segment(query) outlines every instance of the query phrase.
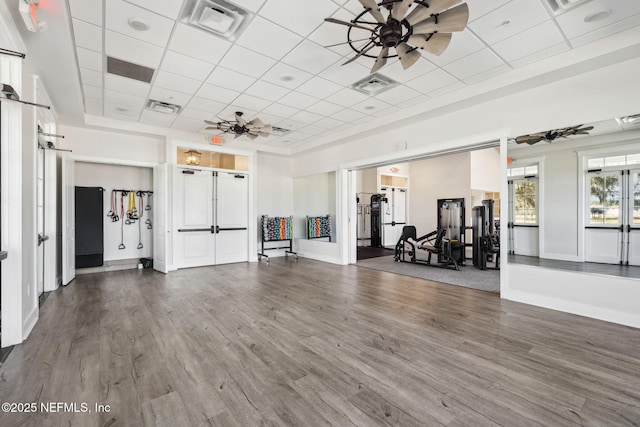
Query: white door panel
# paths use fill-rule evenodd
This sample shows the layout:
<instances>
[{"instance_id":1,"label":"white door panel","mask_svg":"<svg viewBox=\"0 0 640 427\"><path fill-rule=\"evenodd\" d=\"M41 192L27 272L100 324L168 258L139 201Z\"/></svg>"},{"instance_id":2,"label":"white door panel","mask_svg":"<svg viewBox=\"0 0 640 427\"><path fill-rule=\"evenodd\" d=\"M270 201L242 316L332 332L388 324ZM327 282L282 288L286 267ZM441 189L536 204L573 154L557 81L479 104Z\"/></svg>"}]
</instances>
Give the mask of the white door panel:
<instances>
[{"instance_id":1,"label":"white door panel","mask_svg":"<svg viewBox=\"0 0 640 427\"><path fill-rule=\"evenodd\" d=\"M167 236L168 232L167 225L167 190L168 164L163 164L154 167L153 176L153 192L152 201L153 205L151 209L153 233L153 258L154 256L153 268L158 271L168 273L167 256L168 249L167 246Z\"/></svg>"},{"instance_id":2,"label":"white door panel","mask_svg":"<svg viewBox=\"0 0 640 427\"><path fill-rule=\"evenodd\" d=\"M219 227L232 228L238 228L247 227L248 197L248 177L244 175L237 175L225 173L219 173L217 180L217 197L216 201L217 209L217 224Z\"/></svg>"},{"instance_id":3,"label":"white door panel","mask_svg":"<svg viewBox=\"0 0 640 427\"><path fill-rule=\"evenodd\" d=\"M181 190L180 207L182 214L182 221L179 228L194 227L210 227L212 224L213 195L212 197L213 182L211 173L201 172L197 172L194 174L188 174L180 173L179 186Z\"/></svg>"},{"instance_id":4,"label":"white door panel","mask_svg":"<svg viewBox=\"0 0 640 427\"><path fill-rule=\"evenodd\" d=\"M537 227L521 227L515 226L513 229L513 250L516 255L539 256L539 243L538 241L539 235Z\"/></svg>"},{"instance_id":5,"label":"white door panel","mask_svg":"<svg viewBox=\"0 0 640 427\"><path fill-rule=\"evenodd\" d=\"M248 234L247 230L230 230L226 231L220 231L216 236L217 256L216 260L217 264L222 264L248 261Z\"/></svg>"},{"instance_id":6,"label":"white door panel","mask_svg":"<svg viewBox=\"0 0 640 427\"><path fill-rule=\"evenodd\" d=\"M629 255L628 257L629 265L640 266L640 229L632 229L628 235L629 237Z\"/></svg>"},{"instance_id":7,"label":"white door panel","mask_svg":"<svg viewBox=\"0 0 640 427\"><path fill-rule=\"evenodd\" d=\"M68 153L62 154L61 181L61 188L62 198L61 202L62 210L62 238L63 242L62 247L63 251L62 258L62 284L66 285L72 281L75 277L75 198L74 175L74 162Z\"/></svg>"},{"instance_id":8,"label":"white door panel","mask_svg":"<svg viewBox=\"0 0 640 427\"><path fill-rule=\"evenodd\" d=\"M586 262L592 262L618 264L621 259L621 243L622 234L618 229L604 228L599 229L595 228L585 230Z\"/></svg>"},{"instance_id":9,"label":"white door panel","mask_svg":"<svg viewBox=\"0 0 640 427\"><path fill-rule=\"evenodd\" d=\"M396 190L394 196L394 221L397 223L406 223L406 191Z\"/></svg>"}]
</instances>

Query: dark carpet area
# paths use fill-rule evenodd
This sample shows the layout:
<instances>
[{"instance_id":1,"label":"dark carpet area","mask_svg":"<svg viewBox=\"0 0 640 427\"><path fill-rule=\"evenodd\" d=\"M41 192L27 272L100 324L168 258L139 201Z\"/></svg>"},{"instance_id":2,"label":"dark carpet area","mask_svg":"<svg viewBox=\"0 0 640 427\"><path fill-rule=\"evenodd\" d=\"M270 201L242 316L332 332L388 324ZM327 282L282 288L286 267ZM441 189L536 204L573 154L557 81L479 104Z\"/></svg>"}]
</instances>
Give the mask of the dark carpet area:
<instances>
[{"instance_id":1,"label":"dark carpet area","mask_svg":"<svg viewBox=\"0 0 640 427\"><path fill-rule=\"evenodd\" d=\"M373 247L357 246L357 260L361 260L392 255L393 255L395 250L382 247L383 248L377 247Z\"/></svg>"}]
</instances>

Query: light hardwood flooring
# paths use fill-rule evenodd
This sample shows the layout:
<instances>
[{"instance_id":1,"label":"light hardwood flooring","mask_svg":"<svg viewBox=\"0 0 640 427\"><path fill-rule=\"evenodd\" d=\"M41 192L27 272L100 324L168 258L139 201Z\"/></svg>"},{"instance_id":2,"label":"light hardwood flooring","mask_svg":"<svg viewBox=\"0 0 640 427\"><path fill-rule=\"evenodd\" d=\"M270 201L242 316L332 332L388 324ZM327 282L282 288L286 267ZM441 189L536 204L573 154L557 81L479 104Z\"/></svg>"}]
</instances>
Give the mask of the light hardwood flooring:
<instances>
[{"instance_id":1,"label":"light hardwood flooring","mask_svg":"<svg viewBox=\"0 0 640 427\"><path fill-rule=\"evenodd\" d=\"M240 264L183 270L164 275L151 271L124 271L80 276L67 287L52 293L43 306L36 327L26 342L16 347L0 370L0 402L69 402L110 405L110 413L58 413L0 414L0 426L134 426L143 425L178 426L292 425L309 426L441 426L638 426L640 422L640 330L502 300L497 295L354 266L338 266L302 259L273 258L270 264Z\"/></svg>"}]
</instances>

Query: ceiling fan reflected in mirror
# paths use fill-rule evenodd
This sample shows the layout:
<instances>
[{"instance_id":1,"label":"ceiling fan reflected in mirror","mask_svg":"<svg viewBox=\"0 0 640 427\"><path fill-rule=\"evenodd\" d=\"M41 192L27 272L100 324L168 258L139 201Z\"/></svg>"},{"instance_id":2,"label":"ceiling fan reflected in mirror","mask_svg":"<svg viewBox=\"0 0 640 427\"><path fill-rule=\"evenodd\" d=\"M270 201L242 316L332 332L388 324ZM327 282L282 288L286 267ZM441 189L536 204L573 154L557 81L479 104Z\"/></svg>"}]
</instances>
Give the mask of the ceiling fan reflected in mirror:
<instances>
[{"instance_id":1,"label":"ceiling fan reflected in mirror","mask_svg":"<svg viewBox=\"0 0 640 427\"><path fill-rule=\"evenodd\" d=\"M222 119L220 122L216 122L205 120L204 122L209 125L213 125L204 128L208 130L214 129L227 133L234 134L234 140L245 134L251 141L259 136L268 137L272 131L272 126L268 124L264 124L260 119L256 118L248 121L243 118L243 112L235 112L235 121L230 121Z\"/></svg>"},{"instance_id":2,"label":"ceiling fan reflected in mirror","mask_svg":"<svg viewBox=\"0 0 640 427\"><path fill-rule=\"evenodd\" d=\"M362 56L374 58L375 62L370 72L374 73L387 63L388 58L398 57L404 70L415 64L422 57L419 48L437 56L444 52L450 44L453 32L463 31L468 26L469 10L466 3L459 4L461 0L387 0L377 3L373 0L359 0L365 10L349 22L333 18L325 18L325 21L347 26L347 41L339 44L348 44L357 54L342 65L347 64ZM361 30L370 32L369 38L352 39L352 30ZM395 49L395 55L391 50Z\"/></svg>"},{"instance_id":3,"label":"ceiling fan reflected in mirror","mask_svg":"<svg viewBox=\"0 0 640 427\"><path fill-rule=\"evenodd\" d=\"M589 131L595 128L592 126L581 127L584 125L583 124L570 127L557 129L526 135L516 137L515 142L518 144L526 143L530 145L536 144L537 142L544 141L551 142L557 139L577 135L589 135Z\"/></svg>"}]
</instances>

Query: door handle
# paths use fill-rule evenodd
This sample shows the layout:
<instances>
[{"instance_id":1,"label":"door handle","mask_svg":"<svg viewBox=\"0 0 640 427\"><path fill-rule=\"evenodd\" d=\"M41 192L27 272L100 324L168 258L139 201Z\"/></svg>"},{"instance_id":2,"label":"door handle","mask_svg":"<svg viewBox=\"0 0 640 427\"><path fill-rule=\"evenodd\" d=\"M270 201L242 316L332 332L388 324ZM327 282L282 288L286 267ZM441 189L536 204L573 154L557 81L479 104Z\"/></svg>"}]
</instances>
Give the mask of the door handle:
<instances>
[{"instance_id":1,"label":"door handle","mask_svg":"<svg viewBox=\"0 0 640 427\"><path fill-rule=\"evenodd\" d=\"M0 261L7 259L8 255L7 251L0 251Z\"/></svg>"},{"instance_id":2,"label":"door handle","mask_svg":"<svg viewBox=\"0 0 640 427\"><path fill-rule=\"evenodd\" d=\"M50 239L48 235L44 235L38 234L38 246L39 246L44 242Z\"/></svg>"}]
</instances>

